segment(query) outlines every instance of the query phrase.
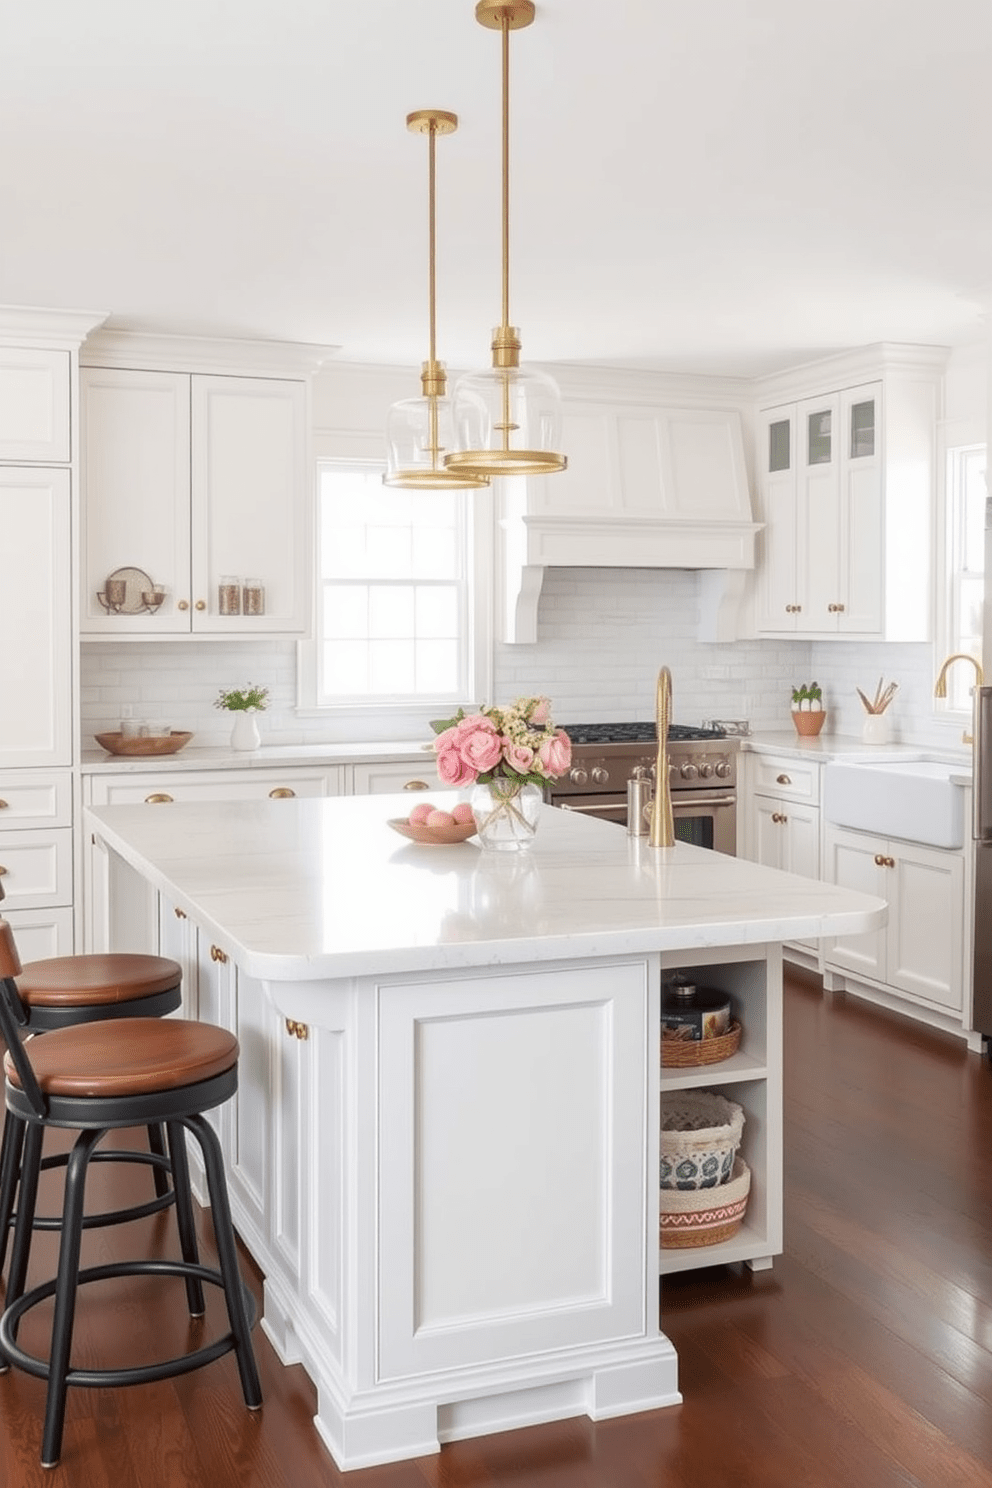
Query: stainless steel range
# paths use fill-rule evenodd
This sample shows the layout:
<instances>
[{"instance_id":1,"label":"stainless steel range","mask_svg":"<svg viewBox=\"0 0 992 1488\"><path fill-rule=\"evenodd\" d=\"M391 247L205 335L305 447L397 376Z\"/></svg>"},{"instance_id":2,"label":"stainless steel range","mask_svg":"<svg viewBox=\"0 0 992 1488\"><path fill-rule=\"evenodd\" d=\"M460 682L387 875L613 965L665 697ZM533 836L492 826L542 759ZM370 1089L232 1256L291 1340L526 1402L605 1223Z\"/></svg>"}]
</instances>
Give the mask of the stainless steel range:
<instances>
[{"instance_id":1,"label":"stainless steel range","mask_svg":"<svg viewBox=\"0 0 992 1488\"><path fill-rule=\"evenodd\" d=\"M728 738L722 729L671 725L668 734L669 774L676 839L733 855L736 851L737 738ZM657 741L653 722L563 725L573 744L570 773L553 783L548 797L552 805L627 824L627 781L638 776L654 779Z\"/></svg>"}]
</instances>

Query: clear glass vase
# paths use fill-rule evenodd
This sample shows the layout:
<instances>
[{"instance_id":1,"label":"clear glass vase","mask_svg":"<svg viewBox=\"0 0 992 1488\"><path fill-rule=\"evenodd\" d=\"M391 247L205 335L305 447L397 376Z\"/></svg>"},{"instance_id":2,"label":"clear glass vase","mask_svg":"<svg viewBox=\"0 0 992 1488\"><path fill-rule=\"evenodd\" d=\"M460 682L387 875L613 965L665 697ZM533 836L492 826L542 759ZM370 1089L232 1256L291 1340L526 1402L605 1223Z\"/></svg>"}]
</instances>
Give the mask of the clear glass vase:
<instances>
[{"instance_id":1,"label":"clear glass vase","mask_svg":"<svg viewBox=\"0 0 992 1488\"><path fill-rule=\"evenodd\" d=\"M520 851L529 849L536 833L543 797L542 789L535 784L498 777L489 782L477 784L473 789L470 804L476 824L478 841L483 848L492 851Z\"/></svg>"}]
</instances>

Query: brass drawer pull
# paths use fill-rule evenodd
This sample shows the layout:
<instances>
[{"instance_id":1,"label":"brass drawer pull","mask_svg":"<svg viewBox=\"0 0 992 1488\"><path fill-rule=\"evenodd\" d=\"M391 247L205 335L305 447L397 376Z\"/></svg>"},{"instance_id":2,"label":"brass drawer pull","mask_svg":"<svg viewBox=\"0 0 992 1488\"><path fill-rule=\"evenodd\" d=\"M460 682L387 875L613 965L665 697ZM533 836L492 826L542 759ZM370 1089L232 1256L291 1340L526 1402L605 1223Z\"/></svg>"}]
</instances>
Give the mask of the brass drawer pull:
<instances>
[{"instance_id":1,"label":"brass drawer pull","mask_svg":"<svg viewBox=\"0 0 992 1488\"><path fill-rule=\"evenodd\" d=\"M428 783L418 780L409 780L404 784L403 789L410 791L429 790Z\"/></svg>"},{"instance_id":2,"label":"brass drawer pull","mask_svg":"<svg viewBox=\"0 0 992 1488\"><path fill-rule=\"evenodd\" d=\"M286 1018L285 1023L287 1034L303 1041L307 1040L309 1035L308 1025L298 1021Z\"/></svg>"},{"instance_id":3,"label":"brass drawer pull","mask_svg":"<svg viewBox=\"0 0 992 1488\"><path fill-rule=\"evenodd\" d=\"M778 784L787 786L792 784L791 778L785 774L781 774L776 777L776 781Z\"/></svg>"},{"instance_id":4,"label":"brass drawer pull","mask_svg":"<svg viewBox=\"0 0 992 1488\"><path fill-rule=\"evenodd\" d=\"M225 952L215 945L211 945L210 952L210 959L216 963L225 964L228 962L228 957Z\"/></svg>"},{"instance_id":5,"label":"brass drawer pull","mask_svg":"<svg viewBox=\"0 0 992 1488\"><path fill-rule=\"evenodd\" d=\"M275 788L269 792L269 799L276 799L295 798L296 794L295 791L287 787Z\"/></svg>"},{"instance_id":6,"label":"brass drawer pull","mask_svg":"<svg viewBox=\"0 0 992 1488\"><path fill-rule=\"evenodd\" d=\"M166 793L153 793L145 798L145 804L152 804L173 803L173 797Z\"/></svg>"},{"instance_id":7,"label":"brass drawer pull","mask_svg":"<svg viewBox=\"0 0 992 1488\"><path fill-rule=\"evenodd\" d=\"M186 912L178 907L174 907L174 914L177 919L183 919L187 918Z\"/></svg>"},{"instance_id":8,"label":"brass drawer pull","mask_svg":"<svg viewBox=\"0 0 992 1488\"><path fill-rule=\"evenodd\" d=\"M6 800L0 799L0 809L7 809L9 804Z\"/></svg>"}]
</instances>

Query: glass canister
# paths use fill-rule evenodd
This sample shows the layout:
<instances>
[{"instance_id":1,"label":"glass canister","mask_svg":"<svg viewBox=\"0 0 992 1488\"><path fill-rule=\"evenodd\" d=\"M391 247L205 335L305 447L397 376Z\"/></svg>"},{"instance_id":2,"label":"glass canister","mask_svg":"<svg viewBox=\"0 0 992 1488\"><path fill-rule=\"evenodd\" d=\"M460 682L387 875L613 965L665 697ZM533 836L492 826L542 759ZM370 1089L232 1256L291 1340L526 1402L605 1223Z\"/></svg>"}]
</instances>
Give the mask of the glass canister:
<instances>
[{"instance_id":1,"label":"glass canister","mask_svg":"<svg viewBox=\"0 0 992 1488\"><path fill-rule=\"evenodd\" d=\"M241 583L239 577L228 575L220 576L218 587L218 614L226 616L234 616L241 614Z\"/></svg>"},{"instance_id":2,"label":"glass canister","mask_svg":"<svg viewBox=\"0 0 992 1488\"><path fill-rule=\"evenodd\" d=\"M247 577L244 582L242 594L242 613L247 616L259 616L265 613L265 590L261 578L255 577Z\"/></svg>"}]
</instances>

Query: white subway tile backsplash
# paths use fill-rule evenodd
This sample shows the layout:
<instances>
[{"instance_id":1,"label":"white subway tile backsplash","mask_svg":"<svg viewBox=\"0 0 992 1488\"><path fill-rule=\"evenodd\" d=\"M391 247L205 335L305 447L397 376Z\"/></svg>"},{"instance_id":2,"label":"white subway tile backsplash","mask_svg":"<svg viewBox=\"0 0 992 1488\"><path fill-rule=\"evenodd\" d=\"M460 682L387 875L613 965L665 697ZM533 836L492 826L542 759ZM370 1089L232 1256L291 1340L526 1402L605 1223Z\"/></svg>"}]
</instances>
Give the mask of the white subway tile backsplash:
<instances>
[{"instance_id":1,"label":"white subway tile backsplash","mask_svg":"<svg viewBox=\"0 0 992 1488\"><path fill-rule=\"evenodd\" d=\"M873 694L879 675L900 682L892 712L898 740L947 748L960 742L961 725L935 722L932 705L934 662L932 645L875 645L852 642L752 641L716 644L697 641L699 610L696 574L678 570L550 569L546 574L540 603L538 641L528 646L496 646L494 697L502 702L527 691L551 695L556 718L564 723L652 717L658 667L672 669L675 719L692 724L714 716L748 719L755 731L782 727L787 718L792 686L817 678L831 713L829 732L859 735L865 715L854 688ZM228 743L230 716L212 707L219 688L255 683L270 688L270 705L259 724L267 743L300 743L354 736L410 738L425 732L421 722L370 715L366 724L346 726L298 714L296 707L296 647L294 642L179 642L82 645L80 698L84 736L118 726L121 704L132 704L137 712L168 713L173 727L195 731L199 745Z\"/></svg>"}]
</instances>

